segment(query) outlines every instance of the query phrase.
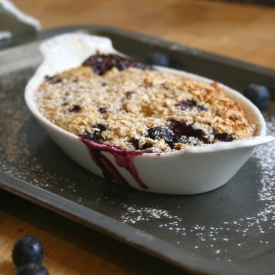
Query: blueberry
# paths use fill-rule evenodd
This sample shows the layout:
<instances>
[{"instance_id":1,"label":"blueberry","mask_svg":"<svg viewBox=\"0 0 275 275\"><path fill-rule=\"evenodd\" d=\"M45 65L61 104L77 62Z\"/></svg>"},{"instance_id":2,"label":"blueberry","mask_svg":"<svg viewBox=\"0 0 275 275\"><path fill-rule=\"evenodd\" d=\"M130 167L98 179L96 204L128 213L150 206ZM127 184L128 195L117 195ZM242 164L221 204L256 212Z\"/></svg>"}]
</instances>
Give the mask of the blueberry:
<instances>
[{"instance_id":1,"label":"blueberry","mask_svg":"<svg viewBox=\"0 0 275 275\"><path fill-rule=\"evenodd\" d=\"M127 99L130 99L132 95L134 92L132 91L127 91L125 94Z\"/></svg>"},{"instance_id":2,"label":"blueberry","mask_svg":"<svg viewBox=\"0 0 275 275\"><path fill-rule=\"evenodd\" d=\"M133 139L129 141L131 142L130 143L135 147L135 150L145 150L152 147L154 146L152 144L148 144L146 143L141 146L140 147L139 140L137 139Z\"/></svg>"},{"instance_id":3,"label":"blueberry","mask_svg":"<svg viewBox=\"0 0 275 275\"><path fill-rule=\"evenodd\" d=\"M168 57L164 54L159 52L153 52L149 54L145 60L145 63L152 65L155 65L169 67L170 65L170 61Z\"/></svg>"},{"instance_id":4,"label":"blueberry","mask_svg":"<svg viewBox=\"0 0 275 275\"><path fill-rule=\"evenodd\" d=\"M54 76L50 76L46 75L45 77L45 81L50 82L48 83L53 84L60 83L62 80L58 77Z\"/></svg>"},{"instance_id":5,"label":"blueberry","mask_svg":"<svg viewBox=\"0 0 275 275\"><path fill-rule=\"evenodd\" d=\"M114 54L107 54L109 55L102 54L98 54L90 57L84 61L82 65L84 66L88 66L92 67L95 74L99 75L103 75L108 71L115 67L116 68L120 71L124 70L130 67L133 67L141 69L151 69L150 67L140 62L130 59Z\"/></svg>"},{"instance_id":6,"label":"blueberry","mask_svg":"<svg viewBox=\"0 0 275 275\"><path fill-rule=\"evenodd\" d=\"M176 105L174 106L177 107L181 110L186 110L186 109L190 110L196 106L197 105L195 101L193 100L185 100L187 101L183 101L179 103L174 104Z\"/></svg>"},{"instance_id":7,"label":"blueberry","mask_svg":"<svg viewBox=\"0 0 275 275\"><path fill-rule=\"evenodd\" d=\"M177 104L173 105L181 110L192 110L195 106L199 112L201 112L208 111L207 107L206 107L203 105L197 105L196 101L192 100L185 100L187 101L183 101L179 103L175 103Z\"/></svg>"},{"instance_id":8,"label":"blueberry","mask_svg":"<svg viewBox=\"0 0 275 275\"><path fill-rule=\"evenodd\" d=\"M220 141L226 142L230 142L234 140L234 137L233 139L232 135L224 133L215 133L214 138Z\"/></svg>"},{"instance_id":9,"label":"blueberry","mask_svg":"<svg viewBox=\"0 0 275 275\"><path fill-rule=\"evenodd\" d=\"M98 111L102 114L106 113L107 111L107 107L103 106L100 106L98 109Z\"/></svg>"},{"instance_id":10,"label":"blueberry","mask_svg":"<svg viewBox=\"0 0 275 275\"><path fill-rule=\"evenodd\" d=\"M25 236L17 241L14 246L13 248L12 255L12 259L15 265L18 267L22 266L29 263L34 263L39 265L43 262L44 258L44 250L42 245L39 240L31 236Z\"/></svg>"},{"instance_id":11,"label":"blueberry","mask_svg":"<svg viewBox=\"0 0 275 275\"><path fill-rule=\"evenodd\" d=\"M97 143L102 143L104 141L104 137L100 134L107 129L104 125L100 124L95 124L90 127L93 128L94 132L92 133L91 133L85 130L83 134L78 136L80 137L87 140L93 141Z\"/></svg>"},{"instance_id":12,"label":"blueberry","mask_svg":"<svg viewBox=\"0 0 275 275\"><path fill-rule=\"evenodd\" d=\"M139 140L137 139L133 139L129 141L131 142L131 143L135 148L136 150L140 149L139 146Z\"/></svg>"},{"instance_id":13,"label":"blueberry","mask_svg":"<svg viewBox=\"0 0 275 275\"><path fill-rule=\"evenodd\" d=\"M40 265L34 264L35 263L31 263L24 265L19 268L16 275L49 275L49 273L47 269Z\"/></svg>"},{"instance_id":14,"label":"blueberry","mask_svg":"<svg viewBox=\"0 0 275 275\"><path fill-rule=\"evenodd\" d=\"M245 96L250 100L261 110L262 110L266 109L268 102L270 98L270 94L267 88L264 86L254 84L250 84L244 91L244 96Z\"/></svg>"},{"instance_id":15,"label":"blueberry","mask_svg":"<svg viewBox=\"0 0 275 275\"><path fill-rule=\"evenodd\" d=\"M208 108L203 105L197 105L196 107L199 112L204 112L208 111Z\"/></svg>"},{"instance_id":16,"label":"blueberry","mask_svg":"<svg viewBox=\"0 0 275 275\"><path fill-rule=\"evenodd\" d=\"M167 127L154 127L149 129L148 130L148 135L151 139L158 140L162 139L162 138L168 143L173 141L174 135L173 131L171 130Z\"/></svg>"},{"instance_id":17,"label":"blueberry","mask_svg":"<svg viewBox=\"0 0 275 275\"><path fill-rule=\"evenodd\" d=\"M190 137L198 138L200 140L204 142L206 142L206 139L204 131L202 129L198 129L193 127L193 124L187 124L186 122L172 121L171 122L168 126L173 132L177 141L181 141L180 140L182 136ZM185 141L185 138L183 137L184 139Z\"/></svg>"},{"instance_id":18,"label":"blueberry","mask_svg":"<svg viewBox=\"0 0 275 275\"><path fill-rule=\"evenodd\" d=\"M97 131L101 132L100 133L106 130L107 128L103 125L98 123L91 126L93 127L91 128L98 129Z\"/></svg>"},{"instance_id":19,"label":"blueberry","mask_svg":"<svg viewBox=\"0 0 275 275\"><path fill-rule=\"evenodd\" d=\"M81 108L79 105L75 105L68 111L75 113L76 113L80 112Z\"/></svg>"}]
</instances>

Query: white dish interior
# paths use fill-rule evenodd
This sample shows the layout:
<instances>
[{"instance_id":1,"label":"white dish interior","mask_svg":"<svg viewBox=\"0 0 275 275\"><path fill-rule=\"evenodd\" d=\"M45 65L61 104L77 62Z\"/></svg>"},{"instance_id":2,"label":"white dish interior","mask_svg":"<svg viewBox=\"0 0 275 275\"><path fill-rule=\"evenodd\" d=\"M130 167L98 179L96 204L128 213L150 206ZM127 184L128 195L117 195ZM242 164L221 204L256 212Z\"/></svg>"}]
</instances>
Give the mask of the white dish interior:
<instances>
[{"instance_id":1,"label":"white dish interior","mask_svg":"<svg viewBox=\"0 0 275 275\"><path fill-rule=\"evenodd\" d=\"M266 130L264 118L256 106L239 93L226 86L220 84L225 93L240 104L245 111L250 122L257 125L257 132L255 137L243 140L230 142L222 142L212 145L200 146L169 153L148 153L138 154L132 153L126 154L124 151L90 142L88 147L76 136L60 128L46 119L37 109L33 94L43 81L46 75L51 76L66 70L79 66L85 59L99 51L103 53L118 53L113 47L110 39L86 34L65 34L53 38L43 43L40 48L44 56L44 61L29 82L25 91L25 100L30 110L52 138L63 150L66 154L83 167L100 176L106 177L115 181L118 177L124 180L117 180L143 191L167 194L195 194L209 191L224 185L242 167L252 154L255 147L275 139L271 136L265 136ZM191 78L200 79L207 82L212 82L212 80L181 71L160 67L156 68L160 70L178 74ZM91 156L91 148L99 153L98 157L108 162L109 167L98 166ZM116 170L116 175L111 175L110 170Z\"/></svg>"}]
</instances>

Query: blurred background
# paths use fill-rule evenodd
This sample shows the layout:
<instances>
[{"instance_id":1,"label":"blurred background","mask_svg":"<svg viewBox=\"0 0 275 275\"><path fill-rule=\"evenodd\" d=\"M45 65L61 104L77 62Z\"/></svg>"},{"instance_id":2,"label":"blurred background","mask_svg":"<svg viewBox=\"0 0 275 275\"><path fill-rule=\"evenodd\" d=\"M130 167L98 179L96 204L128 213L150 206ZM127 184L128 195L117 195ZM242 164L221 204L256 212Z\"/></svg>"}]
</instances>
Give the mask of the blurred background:
<instances>
[{"instance_id":1,"label":"blurred background","mask_svg":"<svg viewBox=\"0 0 275 275\"><path fill-rule=\"evenodd\" d=\"M275 1L273 0L208 0L211 1L222 1L229 2L242 3L249 4L262 5L275 6Z\"/></svg>"},{"instance_id":2,"label":"blurred background","mask_svg":"<svg viewBox=\"0 0 275 275\"><path fill-rule=\"evenodd\" d=\"M35 2L31 0L13 0L12 2L22 11L34 17L40 21L43 30L64 26L79 24L87 24L106 25L155 37L223 55L275 69L275 15L274 0L229 0L225 1L213 0L129 0L107 0L99 1L91 0L87 1L69 0L51 0Z\"/></svg>"}]
</instances>

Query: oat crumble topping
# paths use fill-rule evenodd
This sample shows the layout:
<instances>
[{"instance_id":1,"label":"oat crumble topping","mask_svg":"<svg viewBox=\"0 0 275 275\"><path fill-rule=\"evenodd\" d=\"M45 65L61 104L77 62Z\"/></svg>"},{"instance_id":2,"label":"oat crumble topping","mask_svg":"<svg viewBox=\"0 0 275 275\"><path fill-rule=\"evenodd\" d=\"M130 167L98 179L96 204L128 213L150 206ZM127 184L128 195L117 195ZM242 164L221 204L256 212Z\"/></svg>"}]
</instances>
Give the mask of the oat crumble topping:
<instances>
[{"instance_id":1,"label":"oat crumble topping","mask_svg":"<svg viewBox=\"0 0 275 275\"><path fill-rule=\"evenodd\" d=\"M105 73L101 75L95 74L90 66L81 66L50 77L46 77L44 82L35 93L35 100L41 113L49 120L58 126L78 136L111 146L117 147L129 151L164 152L183 149L193 146L199 146L205 144L243 139L253 136L256 130L256 126L248 122L241 107L224 94L216 81L210 84L198 80L190 79L174 74L154 70L150 70L131 67L121 70L115 67L111 68Z\"/></svg>"}]
</instances>

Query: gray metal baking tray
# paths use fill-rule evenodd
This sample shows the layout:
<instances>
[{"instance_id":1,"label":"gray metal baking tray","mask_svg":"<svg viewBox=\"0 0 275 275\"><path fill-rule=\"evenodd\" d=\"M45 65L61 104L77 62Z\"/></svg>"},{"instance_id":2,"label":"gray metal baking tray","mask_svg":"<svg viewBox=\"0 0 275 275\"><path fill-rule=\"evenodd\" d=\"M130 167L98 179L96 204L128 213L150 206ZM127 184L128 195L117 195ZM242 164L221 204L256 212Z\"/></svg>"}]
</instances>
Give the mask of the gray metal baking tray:
<instances>
[{"instance_id":1,"label":"gray metal baking tray","mask_svg":"<svg viewBox=\"0 0 275 275\"><path fill-rule=\"evenodd\" d=\"M200 195L186 196L175 196L151 194L116 185L89 173L69 159L51 140L29 112L25 104L23 96L25 85L42 59L37 46L44 40L60 33L81 31L111 38L117 50L141 60L151 51L160 51L168 55L171 60L171 67L181 69L208 77L221 82L241 91L250 83L263 84L268 87L272 95L268 108L264 113L267 122L268 134L275 135L275 85L275 71L270 69L245 63L184 46L162 41L158 39L104 26L73 26L55 29L25 36L19 36L0 43L0 187L52 211L114 238L192 273L233 275L265 275L275 273L275 149L275 142L260 147L238 173L224 186L214 191Z\"/></svg>"}]
</instances>

